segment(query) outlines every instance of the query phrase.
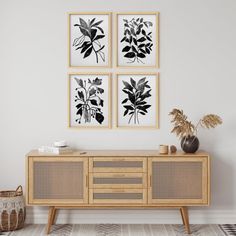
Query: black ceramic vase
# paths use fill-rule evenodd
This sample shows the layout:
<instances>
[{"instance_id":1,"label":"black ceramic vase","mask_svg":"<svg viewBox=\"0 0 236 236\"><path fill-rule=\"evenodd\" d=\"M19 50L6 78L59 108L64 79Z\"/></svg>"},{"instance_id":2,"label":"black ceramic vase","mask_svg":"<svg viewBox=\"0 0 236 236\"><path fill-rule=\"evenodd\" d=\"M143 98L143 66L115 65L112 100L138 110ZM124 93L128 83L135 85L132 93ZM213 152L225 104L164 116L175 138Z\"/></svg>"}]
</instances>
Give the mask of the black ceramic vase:
<instances>
[{"instance_id":1,"label":"black ceramic vase","mask_svg":"<svg viewBox=\"0 0 236 236\"><path fill-rule=\"evenodd\" d=\"M181 147L185 153L194 153L198 150L199 146L199 141L197 137L195 136L187 136L186 138L186 136L181 139Z\"/></svg>"}]
</instances>

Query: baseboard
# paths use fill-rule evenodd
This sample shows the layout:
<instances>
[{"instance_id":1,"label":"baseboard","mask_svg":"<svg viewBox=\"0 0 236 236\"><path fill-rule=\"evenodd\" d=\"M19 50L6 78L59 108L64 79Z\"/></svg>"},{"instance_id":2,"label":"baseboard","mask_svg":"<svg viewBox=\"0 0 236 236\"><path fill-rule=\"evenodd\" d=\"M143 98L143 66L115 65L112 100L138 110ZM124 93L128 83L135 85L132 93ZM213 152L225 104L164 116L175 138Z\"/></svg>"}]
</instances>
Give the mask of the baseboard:
<instances>
[{"instance_id":1,"label":"baseboard","mask_svg":"<svg viewBox=\"0 0 236 236\"><path fill-rule=\"evenodd\" d=\"M109 224L178 224L182 224L180 214L178 210L158 210L160 209L152 210L143 210L141 209L135 210L80 210L59 210L59 214L57 215L56 222L59 224ZM236 215L236 211L211 210L203 209L199 210L195 209L190 209L189 214L191 224L231 224L235 223ZM47 223L47 219L48 209L44 207L39 207L35 208L27 208L27 213L26 222L36 224L43 224Z\"/></svg>"}]
</instances>

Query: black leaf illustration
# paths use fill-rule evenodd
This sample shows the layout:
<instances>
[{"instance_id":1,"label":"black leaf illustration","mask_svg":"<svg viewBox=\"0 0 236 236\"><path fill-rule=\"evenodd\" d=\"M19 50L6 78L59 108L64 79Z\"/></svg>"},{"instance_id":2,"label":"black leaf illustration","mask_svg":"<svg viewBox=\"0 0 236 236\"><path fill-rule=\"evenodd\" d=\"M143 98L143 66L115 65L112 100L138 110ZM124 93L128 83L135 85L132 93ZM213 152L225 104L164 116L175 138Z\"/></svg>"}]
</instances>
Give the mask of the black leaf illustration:
<instances>
[{"instance_id":1,"label":"black leaf illustration","mask_svg":"<svg viewBox=\"0 0 236 236\"><path fill-rule=\"evenodd\" d=\"M130 78L131 84L133 88L136 88L136 83L134 79Z\"/></svg>"},{"instance_id":2,"label":"black leaf illustration","mask_svg":"<svg viewBox=\"0 0 236 236\"><path fill-rule=\"evenodd\" d=\"M93 100L90 100L91 104L97 106L98 106L98 104L96 100L95 99L91 99Z\"/></svg>"},{"instance_id":3,"label":"black leaf illustration","mask_svg":"<svg viewBox=\"0 0 236 236\"><path fill-rule=\"evenodd\" d=\"M152 43L152 32L150 27L152 27L153 23L149 21L145 21L144 18L136 18L138 19L133 18L132 20L123 19L124 23L124 36L121 40L120 42L124 44L124 46L122 50L125 54L124 53L124 57L129 59L128 63L132 63L136 62L145 64L144 63L141 59L145 58L151 53L153 44Z\"/></svg>"},{"instance_id":4,"label":"black leaf illustration","mask_svg":"<svg viewBox=\"0 0 236 236\"><path fill-rule=\"evenodd\" d=\"M104 120L104 116L100 113L96 113L95 118L96 119L98 123L102 124L102 123Z\"/></svg>"},{"instance_id":5,"label":"black leaf illustration","mask_svg":"<svg viewBox=\"0 0 236 236\"><path fill-rule=\"evenodd\" d=\"M101 125L104 119L103 113L101 108L104 106L104 101L101 97L101 94L104 93L104 89L100 87L98 87L102 85L102 80L97 77L94 79L83 80L79 78L76 77L74 78L78 85L75 90L77 91L75 98L76 106L75 104L76 110L76 115L79 117L75 120L80 124L82 119L85 123L91 123L92 119L96 120Z\"/></svg>"},{"instance_id":6,"label":"black leaf illustration","mask_svg":"<svg viewBox=\"0 0 236 236\"><path fill-rule=\"evenodd\" d=\"M90 36L89 32L85 29L81 27L80 26L80 30L83 35L86 36L90 37Z\"/></svg>"},{"instance_id":7,"label":"black leaf illustration","mask_svg":"<svg viewBox=\"0 0 236 236\"><path fill-rule=\"evenodd\" d=\"M127 89L123 89L122 91L127 94L130 94L132 92L125 90Z\"/></svg>"},{"instance_id":8,"label":"black leaf illustration","mask_svg":"<svg viewBox=\"0 0 236 236\"><path fill-rule=\"evenodd\" d=\"M77 109L76 115L78 115L82 116L82 111L83 111L82 107L82 103L81 106L78 108Z\"/></svg>"},{"instance_id":9,"label":"black leaf illustration","mask_svg":"<svg viewBox=\"0 0 236 236\"><path fill-rule=\"evenodd\" d=\"M84 100L84 95L82 91L78 91L78 97L82 100Z\"/></svg>"},{"instance_id":10,"label":"black leaf illustration","mask_svg":"<svg viewBox=\"0 0 236 236\"><path fill-rule=\"evenodd\" d=\"M105 35L97 35L94 40L97 40L105 37Z\"/></svg>"},{"instance_id":11,"label":"black leaf illustration","mask_svg":"<svg viewBox=\"0 0 236 236\"><path fill-rule=\"evenodd\" d=\"M97 76L93 82L94 85L101 85L102 83L102 79L99 79Z\"/></svg>"},{"instance_id":12,"label":"black leaf illustration","mask_svg":"<svg viewBox=\"0 0 236 236\"><path fill-rule=\"evenodd\" d=\"M121 41L122 42L126 40L126 37L123 37Z\"/></svg>"},{"instance_id":13,"label":"black leaf illustration","mask_svg":"<svg viewBox=\"0 0 236 236\"><path fill-rule=\"evenodd\" d=\"M133 58L137 55L133 52L129 52L125 54L124 57L131 58Z\"/></svg>"},{"instance_id":14,"label":"black leaf illustration","mask_svg":"<svg viewBox=\"0 0 236 236\"><path fill-rule=\"evenodd\" d=\"M144 37L142 37L136 41L141 42L147 41L146 40L146 38Z\"/></svg>"},{"instance_id":15,"label":"black leaf illustration","mask_svg":"<svg viewBox=\"0 0 236 236\"><path fill-rule=\"evenodd\" d=\"M132 48L129 46L127 46L123 48L122 52L127 52Z\"/></svg>"},{"instance_id":16,"label":"black leaf illustration","mask_svg":"<svg viewBox=\"0 0 236 236\"><path fill-rule=\"evenodd\" d=\"M97 29L91 29L91 38L93 41L95 37L97 32Z\"/></svg>"},{"instance_id":17,"label":"black leaf illustration","mask_svg":"<svg viewBox=\"0 0 236 236\"><path fill-rule=\"evenodd\" d=\"M144 83L146 78L145 76L144 78L140 79L137 84L137 86L138 86ZM147 80L147 82L148 82L148 81Z\"/></svg>"},{"instance_id":18,"label":"black leaf illustration","mask_svg":"<svg viewBox=\"0 0 236 236\"><path fill-rule=\"evenodd\" d=\"M139 53L136 55L140 58L145 58L145 54L143 53Z\"/></svg>"},{"instance_id":19,"label":"black leaf illustration","mask_svg":"<svg viewBox=\"0 0 236 236\"><path fill-rule=\"evenodd\" d=\"M93 47L89 47L87 51L85 53L83 58L84 58L88 57L91 53L93 49Z\"/></svg>"},{"instance_id":20,"label":"black leaf illustration","mask_svg":"<svg viewBox=\"0 0 236 236\"><path fill-rule=\"evenodd\" d=\"M129 110L127 109L126 109L123 116L126 116L128 114Z\"/></svg>"},{"instance_id":21,"label":"black leaf illustration","mask_svg":"<svg viewBox=\"0 0 236 236\"><path fill-rule=\"evenodd\" d=\"M83 47L81 51L81 53L85 52L87 49L91 47L92 49L92 47L91 43L86 43Z\"/></svg>"},{"instance_id":22,"label":"black leaf illustration","mask_svg":"<svg viewBox=\"0 0 236 236\"><path fill-rule=\"evenodd\" d=\"M129 110L134 110L134 108L133 107L129 105L125 105L124 107Z\"/></svg>"},{"instance_id":23,"label":"black leaf illustration","mask_svg":"<svg viewBox=\"0 0 236 236\"><path fill-rule=\"evenodd\" d=\"M137 51L136 47L132 46L132 50L133 52L138 53L138 49Z\"/></svg>"},{"instance_id":24,"label":"black leaf illustration","mask_svg":"<svg viewBox=\"0 0 236 236\"><path fill-rule=\"evenodd\" d=\"M133 90L133 88L128 82L124 81L123 82L124 86L125 84L125 89L127 89L131 91Z\"/></svg>"},{"instance_id":25,"label":"black leaf illustration","mask_svg":"<svg viewBox=\"0 0 236 236\"><path fill-rule=\"evenodd\" d=\"M147 45L143 44L140 44L138 47L139 49Z\"/></svg>"},{"instance_id":26,"label":"black leaf illustration","mask_svg":"<svg viewBox=\"0 0 236 236\"><path fill-rule=\"evenodd\" d=\"M89 96L91 96L95 94L96 92L96 91L93 87L90 91L89 89Z\"/></svg>"},{"instance_id":27,"label":"black leaf illustration","mask_svg":"<svg viewBox=\"0 0 236 236\"><path fill-rule=\"evenodd\" d=\"M148 86L148 81L146 81L146 77L143 77L136 82L133 78L130 78L130 83L126 81L123 81L124 86L122 90L128 97L125 98L122 102L123 106L125 109L123 116L129 115L129 119L128 123L130 124L131 120L133 120L134 124L139 124L139 114L144 115L148 114L148 109L152 106L146 102L145 99L151 96L151 90L149 84Z\"/></svg>"},{"instance_id":28,"label":"black leaf illustration","mask_svg":"<svg viewBox=\"0 0 236 236\"><path fill-rule=\"evenodd\" d=\"M145 53L146 51L144 49L140 49L140 52Z\"/></svg>"},{"instance_id":29,"label":"black leaf illustration","mask_svg":"<svg viewBox=\"0 0 236 236\"><path fill-rule=\"evenodd\" d=\"M103 22L103 20L99 21L98 22L93 24L92 26L95 27L93 26L97 26Z\"/></svg>"},{"instance_id":30,"label":"black leaf illustration","mask_svg":"<svg viewBox=\"0 0 236 236\"><path fill-rule=\"evenodd\" d=\"M104 89L97 87L97 91L102 94L103 92L104 94Z\"/></svg>"},{"instance_id":31,"label":"black leaf illustration","mask_svg":"<svg viewBox=\"0 0 236 236\"><path fill-rule=\"evenodd\" d=\"M122 103L122 104L126 103L129 99L127 98L123 100Z\"/></svg>"},{"instance_id":32,"label":"black leaf illustration","mask_svg":"<svg viewBox=\"0 0 236 236\"><path fill-rule=\"evenodd\" d=\"M88 27L87 23L81 18L79 19L81 27L83 27L85 29L89 28Z\"/></svg>"},{"instance_id":33,"label":"black leaf illustration","mask_svg":"<svg viewBox=\"0 0 236 236\"><path fill-rule=\"evenodd\" d=\"M93 24L96 18L93 18L90 22L90 26Z\"/></svg>"},{"instance_id":34,"label":"black leaf illustration","mask_svg":"<svg viewBox=\"0 0 236 236\"><path fill-rule=\"evenodd\" d=\"M99 40L105 37L104 32L104 31L99 25L104 21L102 20L96 22L96 18L91 19L93 20L88 20L88 22L81 18L79 18L79 22L78 24L74 24L74 27L79 27L79 30L82 35L79 37L74 39L72 46L76 48L74 49L77 50L81 49L80 53L82 54L84 53L83 59L84 58L86 58L92 55L92 51L95 55L96 61L96 63L99 63L99 58L101 58L105 63L105 53L101 51L104 49L105 45L101 45L101 43Z\"/></svg>"},{"instance_id":35,"label":"black leaf illustration","mask_svg":"<svg viewBox=\"0 0 236 236\"><path fill-rule=\"evenodd\" d=\"M81 79L75 78L76 81L80 87L83 87L83 80Z\"/></svg>"}]
</instances>

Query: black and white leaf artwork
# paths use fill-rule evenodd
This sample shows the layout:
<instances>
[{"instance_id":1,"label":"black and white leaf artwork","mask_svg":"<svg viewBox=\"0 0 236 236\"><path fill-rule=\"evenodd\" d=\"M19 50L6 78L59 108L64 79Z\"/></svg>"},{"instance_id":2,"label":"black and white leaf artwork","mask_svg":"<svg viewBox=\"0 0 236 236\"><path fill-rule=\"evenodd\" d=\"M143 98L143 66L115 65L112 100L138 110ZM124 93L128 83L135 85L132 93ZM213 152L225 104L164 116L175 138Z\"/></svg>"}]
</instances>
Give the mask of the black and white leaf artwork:
<instances>
[{"instance_id":1,"label":"black and white leaf artwork","mask_svg":"<svg viewBox=\"0 0 236 236\"><path fill-rule=\"evenodd\" d=\"M96 60L96 63L99 63L99 59L105 62L105 54L103 50L106 47L99 41L105 37L104 31L100 25L103 21L104 20L96 21L96 18L91 19L86 22L83 18L79 18L79 22L76 24L74 24L74 27L78 28L79 32L78 33L79 37L75 38L72 45L75 49L76 50L80 50L80 53L83 54L83 58L86 58L90 56L95 56Z\"/></svg>"},{"instance_id":2,"label":"black and white leaf artwork","mask_svg":"<svg viewBox=\"0 0 236 236\"><path fill-rule=\"evenodd\" d=\"M128 63L133 63L135 62L145 64L142 59L145 58L151 53L153 45L152 34L153 23L149 21L145 21L144 18L140 17L138 18L132 18L131 20L123 19L124 25L124 33L123 38L119 41L121 42L123 46L122 51L124 53L124 57L128 59Z\"/></svg>"},{"instance_id":3,"label":"black and white leaf artwork","mask_svg":"<svg viewBox=\"0 0 236 236\"><path fill-rule=\"evenodd\" d=\"M151 90L152 90L148 83L149 81L144 77L138 80L134 80L134 79L130 77L130 83L126 81L122 81L124 86L122 90L126 95L126 97L122 102L123 106L125 110L123 116L129 116L129 119L128 124L129 122L129 125L132 120L134 124L139 124L139 115L146 116L148 113L148 109L152 106L146 102L147 98L152 96L151 94Z\"/></svg>"},{"instance_id":4,"label":"black and white leaf artwork","mask_svg":"<svg viewBox=\"0 0 236 236\"><path fill-rule=\"evenodd\" d=\"M100 86L102 85L102 80L97 77L94 79L88 79L90 78L84 80L76 77L74 78L77 84L77 86L75 89L75 98L76 114L78 118L75 121L79 124L81 124L82 120L84 123L91 123L92 119L96 121L101 125L103 123L104 119L103 110L102 110L104 106L104 100L100 96L104 93L104 89Z\"/></svg>"}]
</instances>

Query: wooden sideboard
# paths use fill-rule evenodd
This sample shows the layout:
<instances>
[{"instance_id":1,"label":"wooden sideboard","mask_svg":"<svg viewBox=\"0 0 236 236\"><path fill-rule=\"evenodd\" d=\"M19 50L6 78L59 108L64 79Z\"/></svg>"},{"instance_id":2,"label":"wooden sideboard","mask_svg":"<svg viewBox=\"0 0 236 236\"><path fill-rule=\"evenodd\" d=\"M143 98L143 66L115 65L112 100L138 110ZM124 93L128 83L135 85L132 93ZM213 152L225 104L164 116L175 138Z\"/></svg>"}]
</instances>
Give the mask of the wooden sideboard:
<instances>
[{"instance_id":1,"label":"wooden sideboard","mask_svg":"<svg viewBox=\"0 0 236 236\"><path fill-rule=\"evenodd\" d=\"M160 207L180 209L182 219L188 233L190 233L188 210L187 206L208 206L210 202L210 159L208 154L204 152L198 152L194 154L187 154L178 152L175 154L162 155L155 151L120 151L113 150L108 151L78 151L70 154L56 155L38 153L37 151L31 151L27 156L26 166L27 166L26 180L27 192L27 205L36 205L49 206L49 213L47 229L49 235L51 225L54 224L56 210L60 208L108 208L112 209L119 208L155 208Z\"/></svg>"}]
</instances>

